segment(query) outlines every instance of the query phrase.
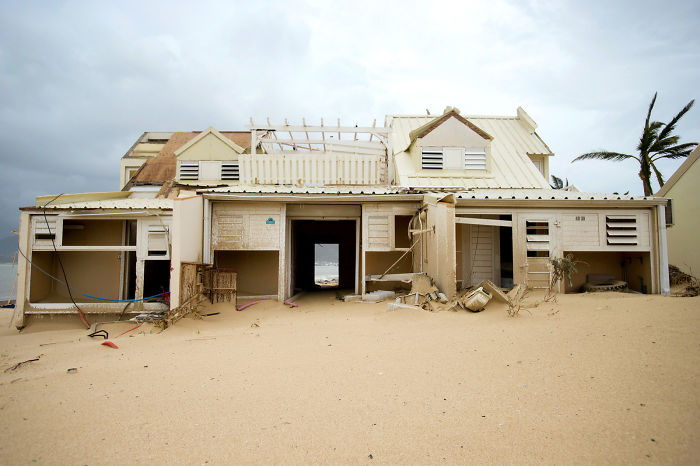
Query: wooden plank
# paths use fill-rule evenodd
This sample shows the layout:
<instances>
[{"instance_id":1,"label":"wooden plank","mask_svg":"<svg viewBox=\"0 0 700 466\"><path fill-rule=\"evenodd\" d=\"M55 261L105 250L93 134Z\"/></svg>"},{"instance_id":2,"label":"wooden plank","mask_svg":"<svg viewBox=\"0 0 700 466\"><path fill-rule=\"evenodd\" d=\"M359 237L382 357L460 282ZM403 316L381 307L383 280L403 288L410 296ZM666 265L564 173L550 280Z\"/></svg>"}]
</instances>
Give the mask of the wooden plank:
<instances>
[{"instance_id":1,"label":"wooden plank","mask_svg":"<svg viewBox=\"0 0 700 466\"><path fill-rule=\"evenodd\" d=\"M415 275L421 275L421 273L399 273L397 274L387 274L383 276L381 275L366 275L365 278L366 281L399 281L403 282L410 283Z\"/></svg>"},{"instance_id":2,"label":"wooden plank","mask_svg":"<svg viewBox=\"0 0 700 466\"><path fill-rule=\"evenodd\" d=\"M343 126L315 126L311 125L307 126L289 125L257 125L253 126L252 124L248 127L253 131L274 131L298 133L312 132L317 133L366 133L373 134L376 136L388 136L391 128L377 127Z\"/></svg>"},{"instance_id":3,"label":"wooden plank","mask_svg":"<svg viewBox=\"0 0 700 466\"><path fill-rule=\"evenodd\" d=\"M301 148L305 148L308 150L315 151L308 145L312 144L319 145L323 145L331 149L326 149L326 152L333 152L333 148L341 148L371 149L384 152L386 150L386 146L381 142L349 141L331 141L323 139L297 140L290 139L288 140L278 138L276 139L261 139L260 142L272 145L285 146Z\"/></svg>"},{"instance_id":4,"label":"wooden plank","mask_svg":"<svg viewBox=\"0 0 700 466\"><path fill-rule=\"evenodd\" d=\"M487 219L464 217L455 217L455 223L478 225L495 226L508 227L512 227L513 223L512 221L504 220Z\"/></svg>"},{"instance_id":5,"label":"wooden plank","mask_svg":"<svg viewBox=\"0 0 700 466\"><path fill-rule=\"evenodd\" d=\"M221 302L230 302L236 305L236 295L237 273L232 269L214 269L210 271L211 279L210 295L212 304L215 304Z\"/></svg>"}]
</instances>

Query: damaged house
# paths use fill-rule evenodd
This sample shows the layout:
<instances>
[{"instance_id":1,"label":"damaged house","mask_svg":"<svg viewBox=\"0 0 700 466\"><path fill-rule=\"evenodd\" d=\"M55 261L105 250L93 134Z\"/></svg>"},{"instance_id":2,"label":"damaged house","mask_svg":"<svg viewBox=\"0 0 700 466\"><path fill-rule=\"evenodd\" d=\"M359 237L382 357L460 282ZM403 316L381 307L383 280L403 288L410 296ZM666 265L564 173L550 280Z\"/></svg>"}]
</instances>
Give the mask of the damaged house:
<instances>
[{"instance_id":1,"label":"damaged house","mask_svg":"<svg viewBox=\"0 0 700 466\"><path fill-rule=\"evenodd\" d=\"M560 283L560 292L575 291L593 276L624 280L633 291L667 294L669 286L665 231L665 198L598 194L551 189L548 183L551 151L536 133L536 123L519 107L515 116L464 116L449 106L442 115L388 115L383 126L308 124L294 125L250 122L249 131L237 132L145 133L121 160L121 192L38 198L35 206L21 209L20 248L35 267L24 261L19 268L18 315L15 325L22 326L25 315L76 311L73 301L87 313L143 313L175 308L190 296L182 279L185 264L203 264L215 269L235 271L237 299L286 299L301 291L319 289L313 275L317 245L334 245L339 266L337 288L358 294L401 286L415 273L426 273L448 297L485 279L507 289L518 283L534 288L546 288L551 280L549 259L570 254L584 262L571 285ZM61 268L71 288L79 291L71 301Z\"/></svg>"}]
</instances>

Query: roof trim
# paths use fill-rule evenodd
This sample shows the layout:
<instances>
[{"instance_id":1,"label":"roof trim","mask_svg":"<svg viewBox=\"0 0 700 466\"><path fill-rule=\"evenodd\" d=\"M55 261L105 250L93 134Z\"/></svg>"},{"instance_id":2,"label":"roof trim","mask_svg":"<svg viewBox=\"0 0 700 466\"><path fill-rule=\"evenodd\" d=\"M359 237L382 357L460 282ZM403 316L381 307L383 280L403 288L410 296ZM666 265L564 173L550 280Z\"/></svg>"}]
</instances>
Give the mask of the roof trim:
<instances>
[{"instance_id":1,"label":"roof trim","mask_svg":"<svg viewBox=\"0 0 700 466\"><path fill-rule=\"evenodd\" d=\"M286 194L280 193L227 193L208 192L200 194L206 199L215 200L229 200L258 202L273 201L282 201L294 203L303 203L307 202L318 203L349 203L351 204L363 202L416 201L421 201L425 195L421 194L341 194L330 194L318 193L300 194L290 193Z\"/></svg>"},{"instance_id":2,"label":"roof trim","mask_svg":"<svg viewBox=\"0 0 700 466\"><path fill-rule=\"evenodd\" d=\"M230 139L224 136L214 128L210 126L205 130L178 149L172 153L177 157L178 157L184 152L196 144L210 134L216 137L225 144L227 145L239 154L243 154L244 149L239 146Z\"/></svg>"},{"instance_id":3,"label":"roof trim","mask_svg":"<svg viewBox=\"0 0 700 466\"><path fill-rule=\"evenodd\" d=\"M131 193L127 191L118 191L114 192L100 192L78 193L65 193L57 195L46 195L35 197L35 207L46 207L58 206L62 204L69 204L78 202L109 201L129 198Z\"/></svg>"},{"instance_id":4,"label":"roof trim","mask_svg":"<svg viewBox=\"0 0 700 466\"><path fill-rule=\"evenodd\" d=\"M439 117L438 117L422 126L410 132L409 136L412 143L415 139L424 137L450 118L454 117L484 139L493 140L493 137L460 115L453 109Z\"/></svg>"},{"instance_id":5,"label":"roof trim","mask_svg":"<svg viewBox=\"0 0 700 466\"><path fill-rule=\"evenodd\" d=\"M673 187L676 183L690 168L700 157L700 145L698 145L678 168L671 177L667 181L659 190L656 194L656 196L665 196Z\"/></svg>"}]
</instances>

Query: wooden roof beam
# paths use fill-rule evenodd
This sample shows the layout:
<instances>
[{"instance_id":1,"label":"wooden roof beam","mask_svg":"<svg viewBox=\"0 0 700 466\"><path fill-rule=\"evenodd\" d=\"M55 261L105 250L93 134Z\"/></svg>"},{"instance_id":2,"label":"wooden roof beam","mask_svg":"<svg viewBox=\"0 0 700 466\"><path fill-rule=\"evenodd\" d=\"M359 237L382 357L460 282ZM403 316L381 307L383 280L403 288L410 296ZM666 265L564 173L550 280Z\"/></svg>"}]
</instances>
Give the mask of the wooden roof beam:
<instances>
[{"instance_id":1,"label":"wooden roof beam","mask_svg":"<svg viewBox=\"0 0 700 466\"><path fill-rule=\"evenodd\" d=\"M386 136L389 134L390 129L382 127L359 127L354 127L338 126L334 127L322 126L306 126L274 125L249 125L248 130L269 131L292 132L304 133L302 132L313 132L354 133L366 133L373 134L377 137Z\"/></svg>"}]
</instances>

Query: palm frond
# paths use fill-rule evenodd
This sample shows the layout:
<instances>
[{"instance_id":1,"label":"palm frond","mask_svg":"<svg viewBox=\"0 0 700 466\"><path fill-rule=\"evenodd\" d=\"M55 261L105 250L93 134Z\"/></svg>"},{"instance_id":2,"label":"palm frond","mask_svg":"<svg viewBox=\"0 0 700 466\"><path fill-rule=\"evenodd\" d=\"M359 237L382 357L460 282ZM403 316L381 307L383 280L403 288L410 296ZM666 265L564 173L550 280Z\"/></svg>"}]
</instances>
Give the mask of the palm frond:
<instances>
[{"instance_id":1,"label":"palm frond","mask_svg":"<svg viewBox=\"0 0 700 466\"><path fill-rule=\"evenodd\" d=\"M658 136L660 140L665 138L672 133L676 125L681 118L693 107L694 103L694 98L670 121L665 126L661 131Z\"/></svg>"},{"instance_id":2,"label":"palm frond","mask_svg":"<svg viewBox=\"0 0 700 466\"><path fill-rule=\"evenodd\" d=\"M657 161L661 159L669 159L674 160L688 157L691 151L685 151L681 152L677 152L660 155L654 158L652 161L653 162Z\"/></svg>"},{"instance_id":3,"label":"palm frond","mask_svg":"<svg viewBox=\"0 0 700 466\"><path fill-rule=\"evenodd\" d=\"M583 154L579 156L572 160L572 163L577 161L595 159L613 161L619 161L628 159L632 159L639 160L638 158L632 155L613 152L603 151L599 151L597 152L591 152Z\"/></svg>"},{"instance_id":4,"label":"palm frond","mask_svg":"<svg viewBox=\"0 0 700 466\"><path fill-rule=\"evenodd\" d=\"M658 130L663 127L664 124L661 122L655 121L645 125L645 129L642 134L637 149L641 153L647 153L652 150L652 146L658 139Z\"/></svg>"},{"instance_id":5,"label":"palm frond","mask_svg":"<svg viewBox=\"0 0 700 466\"><path fill-rule=\"evenodd\" d=\"M563 187L563 183L562 179L554 175L551 175L552 180L552 184L550 186L555 189L562 189Z\"/></svg>"},{"instance_id":6,"label":"palm frond","mask_svg":"<svg viewBox=\"0 0 700 466\"><path fill-rule=\"evenodd\" d=\"M647 116L645 122L645 131L649 128L649 124L653 107L654 107L658 92L655 92L655 93L649 106Z\"/></svg>"},{"instance_id":7,"label":"palm frond","mask_svg":"<svg viewBox=\"0 0 700 466\"><path fill-rule=\"evenodd\" d=\"M662 158L678 159L677 158L687 157L697 146L697 143L693 142L691 143L687 143L681 144L656 152L656 155L650 160L655 161Z\"/></svg>"},{"instance_id":8,"label":"palm frond","mask_svg":"<svg viewBox=\"0 0 700 466\"><path fill-rule=\"evenodd\" d=\"M653 169L660 187L664 187L663 186L665 182L661 173L652 162L651 166Z\"/></svg>"}]
</instances>

